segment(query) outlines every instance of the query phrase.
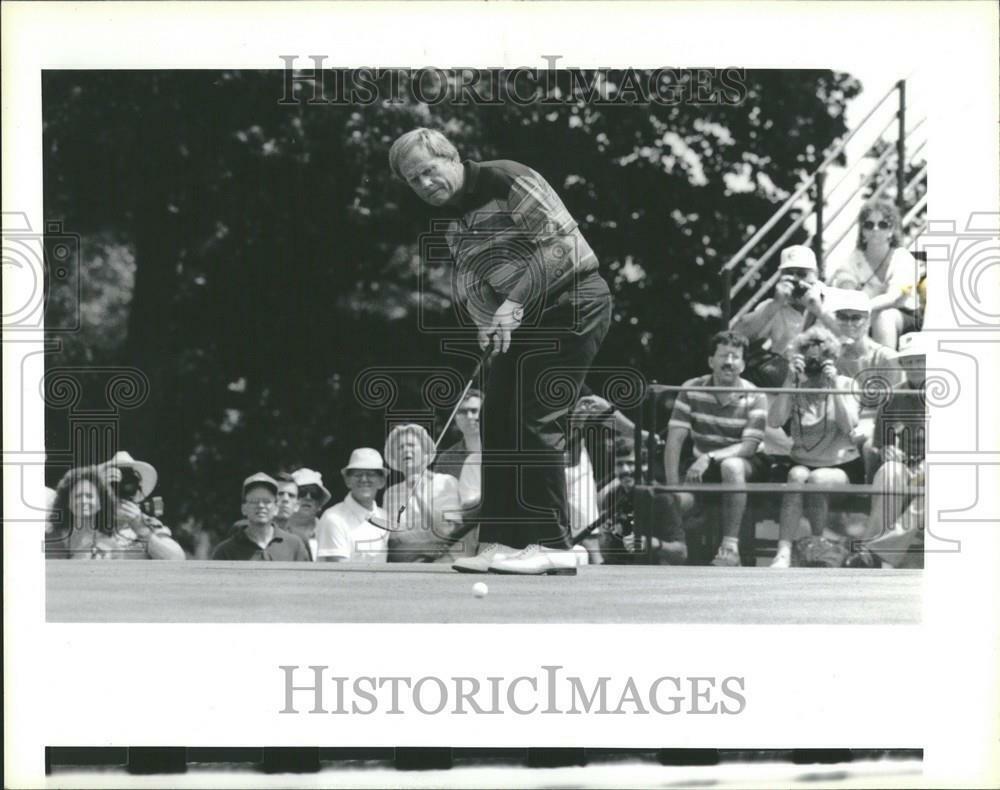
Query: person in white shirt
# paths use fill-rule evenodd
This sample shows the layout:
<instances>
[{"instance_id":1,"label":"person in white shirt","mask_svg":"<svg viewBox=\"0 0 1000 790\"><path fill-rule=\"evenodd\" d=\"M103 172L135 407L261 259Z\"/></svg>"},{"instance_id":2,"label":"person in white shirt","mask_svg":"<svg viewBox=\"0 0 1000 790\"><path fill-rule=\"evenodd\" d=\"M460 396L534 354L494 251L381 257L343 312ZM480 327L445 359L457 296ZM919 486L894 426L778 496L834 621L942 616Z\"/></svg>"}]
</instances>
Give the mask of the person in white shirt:
<instances>
[{"instance_id":1,"label":"person in white shirt","mask_svg":"<svg viewBox=\"0 0 1000 790\"><path fill-rule=\"evenodd\" d=\"M349 491L343 500L327 509L320 519L316 531L318 560L330 562L352 561L373 562L386 562L388 547L388 533L371 522L385 523L385 512L375 501L377 493L385 486L387 478L385 466L381 454L373 448L359 448L352 451L348 464L340 471Z\"/></svg>"},{"instance_id":2,"label":"person in white shirt","mask_svg":"<svg viewBox=\"0 0 1000 790\"><path fill-rule=\"evenodd\" d=\"M919 329L917 285L920 279L919 267L913 256L902 247L901 224L898 211L890 201L877 200L864 205L859 214L857 243L846 259L828 269L825 280L829 286L863 291L871 301L871 333L875 341L895 351L900 335Z\"/></svg>"}]
</instances>

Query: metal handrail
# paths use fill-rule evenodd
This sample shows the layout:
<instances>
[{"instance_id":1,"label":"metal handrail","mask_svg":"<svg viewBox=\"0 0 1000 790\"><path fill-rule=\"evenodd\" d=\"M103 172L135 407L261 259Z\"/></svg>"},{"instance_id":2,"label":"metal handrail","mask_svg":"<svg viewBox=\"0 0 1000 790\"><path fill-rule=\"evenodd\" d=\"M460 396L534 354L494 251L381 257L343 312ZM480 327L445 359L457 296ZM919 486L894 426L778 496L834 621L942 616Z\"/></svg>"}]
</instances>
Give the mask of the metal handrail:
<instances>
[{"instance_id":1,"label":"metal handrail","mask_svg":"<svg viewBox=\"0 0 1000 790\"><path fill-rule=\"evenodd\" d=\"M833 195L846 180L849 174L868 158L866 155L858 158L845 169L841 178L827 193L828 197ZM893 116L880 131L876 136L876 140L881 139L887 130L897 123L897 119Z\"/></svg>"},{"instance_id":2,"label":"metal handrail","mask_svg":"<svg viewBox=\"0 0 1000 790\"><path fill-rule=\"evenodd\" d=\"M732 316L732 299L743 291L792 235L812 216L816 215L818 226L813 241L818 260L829 258L856 225L854 220L840 234L833 244L824 248L822 240L823 232L845 209L856 195L876 180L881 181L868 200L881 196L894 180L897 186L897 201L902 202L905 194L926 177L927 164L907 183L903 183L905 167L925 145L926 138L906 156L906 143L926 121L926 115L906 128L906 87L904 79L896 82L872 107L849 133L830 147L822 162L764 224L721 269L724 287L723 311L730 325L748 312L778 279L776 274L767 279L737 312ZM848 166L836 184L824 196L822 184L827 169L843 152L850 142L894 93L898 94L899 106L873 139L873 143L881 139L894 124L901 127L895 145L888 145L877 159L873 168L826 218L822 208L833 202L828 199L846 182L849 175L866 157L860 157ZM817 197L764 253L742 272L734 285L733 271L807 192L813 186L817 186ZM896 157L896 177L892 179L884 168L894 153ZM916 214L911 210L906 216L904 227Z\"/></svg>"},{"instance_id":3,"label":"metal handrail","mask_svg":"<svg viewBox=\"0 0 1000 790\"><path fill-rule=\"evenodd\" d=\"M805 194L815 181L816 175L820 170L824 170L838 157L842 154L846 146L889 97L898 89L903 80L896 82L890 89L847 136L835 143L823 161L807 179L785 202L779 209L743 246L722 268L722 271L732 271L759 242L762 237L789 211L794 203Z\"/></svg>"},{"instance_id":4,"label":"metal handrail","mask_svg":"<svg viewBox=\"0 0 1000 790\"><path fill-rule=\"evenodd\" d=\"M925 138L911 151L910 155L911 163L917 155L923 149L927 142L927 139Z\"/></svg>"},{"instance_id":5,"label":"metal handrail","mask_svg":"<svg viewBox=\"0 0 1000 790\"><path fill-rule=\"evenodd\" d=\"M658 483L645 484L640 487L654 492L667 493L695 492L721 494L732 493L758 494L789 493L814 494L839 494L913 497L926 494L926 489L922 486L895 486L879 487L872 484L844 484L819 486L799 483L744 483L740 484L724 483L685 482L676 484Z\"/></svg>"},{"instance_id":6,"label":"metal handrail","mask_svg":"<svg viewBox=\"0 0 1000 790\"><path fill-rule=\"evenodd\" d=\"M891 155L899 153L892 147L888 146L876 162L876 166L869 175L851 194L833 215L837 217L850 199L864 188L871 179L880 175L883 167ZM828 257L838 248L848 234L854 230L856 223L850 223L827 248ZM886 177L869 197L868 200L876 200L892 183L892 179ZM912 135L926 120L925 115L904 135L904 139L909 139ZM921 150L926 140L918 146L917 151ZM904 193L909 187L904 187ZM906 225L905 220L901 224Z\"/></svg>"},{"instance_id":7,"label":"metal handrail","mask_svg":"<svg viewBox=\"0 0 1000 790\"><path fill-rule=\"evenodd\" d=\"M769 279L765 281L751 297L744 304L730 320L730 326L734 325L736 322L755 307L761 297L775 285L778 280L780 275L780 271L776 271Z\"/></svg>"},{"instance_id":8,"label":"metal handrail","mask_svg":"<svg viewBox=\"0 0 1000 790\"><path fill-rule=\"evenodd\" d=\"M835 388L775 387L753 387L752 389L740 386L692 385L670 385L658 384L659 392L671 392L692 391L715 393L728 393L737 392L747 394L765 393L809 395L824 394L857 394L855 390L847 390ZM892 395L915 396L925 396L923 389L892 389Z\"/></svg>"},{"instance_id":9,"label":"metal handrail","mask_svg":"<svg viewBox=\"0 0 1000 790\"><path fill-rule=\"evenodd\" d=\"M893 148L887 147L885 151L875 160L875 164L870 173L866 175L828 219L827 224L830 224L850 203L851 199L866 187L871 180L878 177L887 161L895 152ZM830 247L830 252L836 247L836 243Z\"/></svg>"},{"instance_id":10,"label":"metal handrail","mask_svg":"<svg viewBox=\"0 0 1000 790\"><path fill-rule=\"evenodd\" d=\"M926 174L929 166L925 163L922 168L917 173L905 186L904 192L908 192L921 180L925 180Z\"/></svg>"},{"instance_id":11,"label":"metal handrail","mask_svg":"<svg viewBox=\"0 0 1000 790\"><path fill-rule=\"evenodd\" d=\"M803 223L813 214L811 208L808 212L804 213L786 229L783 233L754 264L743 273L739 279L730 289L730 295L735 297L742 289L765 264L772 256Z\"/></svg>"},{"instance_id":12,"label":"metal handrail","mask_svg":"<svg viewBox=\"0 0 1000 790\"><path fill-rule=\"evenodd\" d=\"M926 205L928 198L926 191L909 211L902 221L903 226L907 226Z\"/></svg>"}]
</instances>

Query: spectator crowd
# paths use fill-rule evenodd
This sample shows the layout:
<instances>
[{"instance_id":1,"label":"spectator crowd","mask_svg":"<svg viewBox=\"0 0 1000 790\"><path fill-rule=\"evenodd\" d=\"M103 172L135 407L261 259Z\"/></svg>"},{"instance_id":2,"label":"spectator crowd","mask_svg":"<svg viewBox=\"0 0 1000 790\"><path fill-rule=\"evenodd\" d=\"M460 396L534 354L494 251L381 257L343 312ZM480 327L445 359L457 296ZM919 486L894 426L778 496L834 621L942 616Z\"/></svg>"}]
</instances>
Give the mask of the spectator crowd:
<instances>
[{"instance_id":1,"label":"spectator crowd","mask_svg":"<svg viewBox=\"0 0 1000 790\"><path fill-rule=\"evenodd\" d=\"M753 527L761 518L776 521L777 546L769 566L826 565L913 567L923 563L926 337L919 331L926 295L915 259L900 245L900 217L891 202L875 201L860 213L856 248L822 280L814 253L804 245L789 246L782 253L772 295L711 339L706 356L707 372L679 386L663 434L636 426L612 404L594 394L583 394L571 413L566 454L567 519L578 564L756 564ZM424 427L415 423L393 425L381 447L354 448L340 470L337 485L326 486L322 472L309 468L248 474L233 494L233 519L209 554L212 560L376 563L434 562L473 572L480 547L477 514L482 496L483 447L480 416L489 406L480 390L470 389L455 412L456 439L440 451ZM45 538L47 558L184 560L187 556L155 508L156 468L122 451L103 464L68 470L52 493ZM860 518L848 487L871 484ZM749 483L787 484L776 493L747 493ZM712 543L709 555L693 550L695 532ZM654 487L636 486L639 470Z\"/></svg>"}]
</instances>

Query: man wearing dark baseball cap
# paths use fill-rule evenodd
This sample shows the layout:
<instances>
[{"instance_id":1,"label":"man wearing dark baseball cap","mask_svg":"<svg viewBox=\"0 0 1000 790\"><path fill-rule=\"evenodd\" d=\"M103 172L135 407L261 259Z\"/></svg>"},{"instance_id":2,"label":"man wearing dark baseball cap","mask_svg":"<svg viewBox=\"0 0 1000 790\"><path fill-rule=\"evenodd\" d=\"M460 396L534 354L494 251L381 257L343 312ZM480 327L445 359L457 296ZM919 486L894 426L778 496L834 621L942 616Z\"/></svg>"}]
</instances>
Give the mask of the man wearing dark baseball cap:
<instances>
[{"instance_id":1,"label":"man wearing dark baseball cap","mask_svg":"<svg viewBox=\"0 0 1000 790\"><path fill-rule=\"evenodd\" d=\"M214 560L267 561L311 561L308 549L299 537L277 526L274 522L277 506L278 483L269 475L259 472L245 479L242 488L242 511L248 525L218 545L211 556Z\"/></svg>"}]
</instances>

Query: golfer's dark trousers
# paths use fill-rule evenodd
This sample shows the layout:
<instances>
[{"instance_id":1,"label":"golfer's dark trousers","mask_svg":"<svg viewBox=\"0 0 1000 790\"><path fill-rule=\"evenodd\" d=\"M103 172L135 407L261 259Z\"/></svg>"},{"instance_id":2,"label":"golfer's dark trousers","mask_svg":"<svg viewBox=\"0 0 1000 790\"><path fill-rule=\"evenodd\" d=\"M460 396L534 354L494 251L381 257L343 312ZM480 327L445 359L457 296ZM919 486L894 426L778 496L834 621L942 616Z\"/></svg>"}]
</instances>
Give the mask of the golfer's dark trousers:
<instances>
[{"instance_id":1,"label":"golfer's dark trousers","mask_svg":"<svg viewBox=\"0 0 1000 790\"><path fill-rule=\"evenodd\" d=\"M581 386L609 328L613 303L607 284L600 275L593 273L574 285L555 306L534 317L529 310L521 327L513 333L510 349L492 358L482 413L483 435L482 501L480 513L480 546L495 542L519 549L535 542L552 548L570 548L565 474L568 415L579 396Z\"/></svg>"}]
</instances>

